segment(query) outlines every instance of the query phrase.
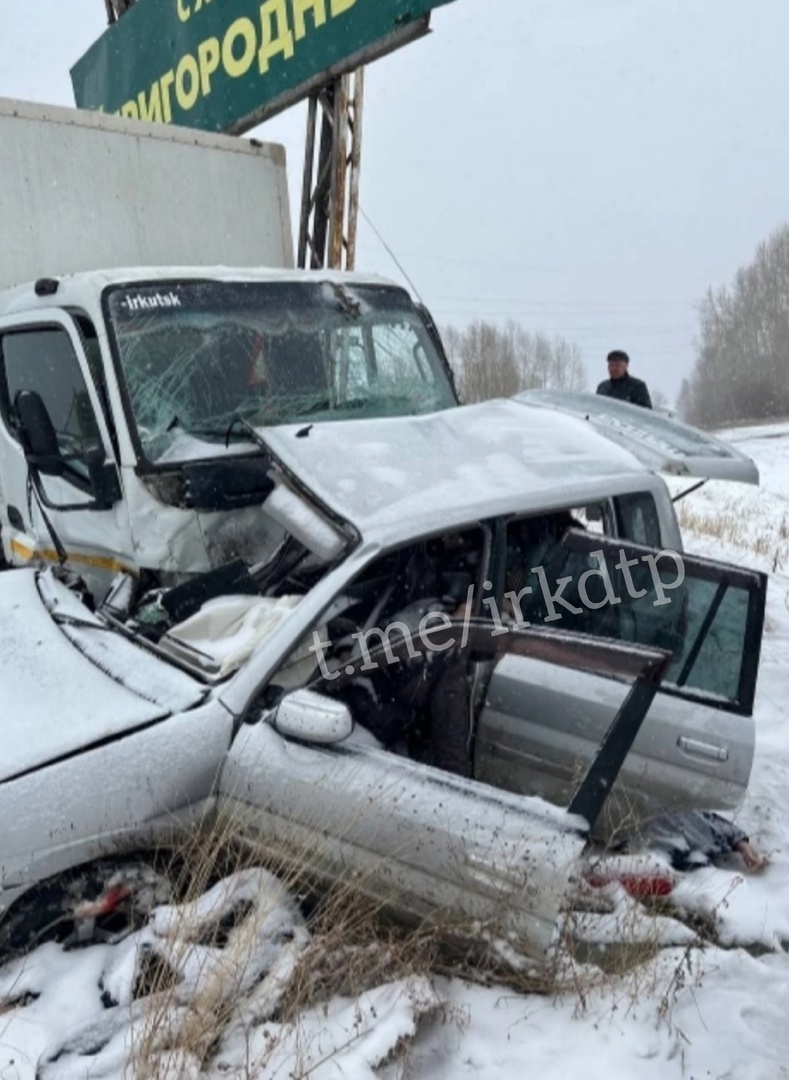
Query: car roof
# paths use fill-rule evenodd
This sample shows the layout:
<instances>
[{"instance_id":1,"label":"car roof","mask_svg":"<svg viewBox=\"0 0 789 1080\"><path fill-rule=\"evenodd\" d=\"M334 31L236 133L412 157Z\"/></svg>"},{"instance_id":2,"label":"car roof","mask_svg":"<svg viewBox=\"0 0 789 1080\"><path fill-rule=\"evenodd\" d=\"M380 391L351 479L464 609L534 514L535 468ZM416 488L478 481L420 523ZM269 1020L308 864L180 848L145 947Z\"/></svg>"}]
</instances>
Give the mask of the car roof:
<instances>
[{"instance_id":1,"label":"car roof","mask_svg":"<svg viewBox=\"0 0 789 1080\"><path fill-rule=\"evenodd\" d=\"M580 419L509 400L495 400L419 416L288 425L259 431L284 466L327 507L353 525L367 539L391 543L507 513L527 514L588 503L612 494L663 487L662 481L627 451L593 430Z\"/></svg>"}]
</instances>

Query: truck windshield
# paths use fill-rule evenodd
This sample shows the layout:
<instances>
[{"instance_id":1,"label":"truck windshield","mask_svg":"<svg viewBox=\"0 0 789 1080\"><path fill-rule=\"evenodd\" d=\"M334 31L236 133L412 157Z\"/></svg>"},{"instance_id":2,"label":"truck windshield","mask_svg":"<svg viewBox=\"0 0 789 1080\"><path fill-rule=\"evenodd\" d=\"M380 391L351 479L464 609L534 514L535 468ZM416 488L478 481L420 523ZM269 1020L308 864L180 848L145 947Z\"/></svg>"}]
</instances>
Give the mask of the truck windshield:
<instances>
[{"instance_id":1,"label":"truck windshield","mask_svg":"<svg viewBox=\"0 0 789 1080\"><path fill-rule=\"evenodd\" d=\"M457 403L450 379L434 343L405 291L392 286L345 284L303 281L248 283L195 281L113 288L107 298L111 334L132 421L144 456L151 461L172 461L212 453L205 444L250 441L244 421L256 428L297 422L412 415L445 409Z\"/></svg>"}]
</instances>

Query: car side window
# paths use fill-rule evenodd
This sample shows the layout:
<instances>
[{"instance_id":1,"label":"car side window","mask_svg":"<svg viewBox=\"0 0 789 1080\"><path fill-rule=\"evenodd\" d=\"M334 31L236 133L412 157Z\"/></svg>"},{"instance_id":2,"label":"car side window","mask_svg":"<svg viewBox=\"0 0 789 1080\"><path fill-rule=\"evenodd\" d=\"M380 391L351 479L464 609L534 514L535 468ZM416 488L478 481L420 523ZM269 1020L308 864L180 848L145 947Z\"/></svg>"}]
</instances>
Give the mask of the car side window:
<instances>
[{"instance_id":1,"label":"car side window","mask_svg":"<svg viewBox=\"0 0 789 1080\"><path fill-rule=\"evenodd\" d=\"M662 542L659 517L654 498L650 492L641 492L619 496L614 499L618 535L635 543L659 547Z\"/></svg>"},{"instance_id":2,"label":"car side window","mask_svg":"<svg viewBox=\"0 0 789 1080\"><path fill-rule=\"evenodd\" d=\"M611 535L614 533L614 522L612 516L610 499L605 501L572 508L569 511L573 518L589 532Z\"/></svg>"},{"instance_id":3,"label":"car side window","mask_svg":"<svg viewBox=\"0 0 789 1080\"><path fill-rule=\"evenodd\" d=\"M6 332L0 341L0 405L5 423L14 437L18 439L18 420L14 403L19 391L30 390L37 392L46 406L56 433L60 450L67 457L69 470L79 479L87 482L87 468L80 458L85 437L94 436L97 426L85 379L68 333L61 327L42 327Z\"/></svg>"},{"instance_id":4,"label":"car side window","mask_svg":"<svg viewBox=\"0 0 789 1080\"><path fill-rule=\"evenodd\" d=\"M666 684L714 696L722 701L735 703L739 700L741 677L747 649L749 614L749 581L728 580L724 571L719 577L697 573L688 557L665 554L652 565L641 557L635 566L629 567L631 585L622 580L623 574L612 567L621 584L620 636L622 640L661 647L672 651L673 657L665 677ZM655 578L672 585L663 592L655 587Z\"/></svg>"},{"instance_id":5,"label":"car side window","mask_svg":"<svg viewBox=\"0 0 789 1080\"><path fill-rule=\"evenodd\" d=\"M531 561L522 577L522 595L517 602L520 623L574 631L667 650L673 655L662 686L667 689L713 701L720 707L747 714L752 707L755 684L754 654L758 658L765 592L764 575L699 558L595 536L569 527L566 519L553 518L553 536L560 527L565 534L540 554L540 561Z\"/></svg>"}]
</instances>

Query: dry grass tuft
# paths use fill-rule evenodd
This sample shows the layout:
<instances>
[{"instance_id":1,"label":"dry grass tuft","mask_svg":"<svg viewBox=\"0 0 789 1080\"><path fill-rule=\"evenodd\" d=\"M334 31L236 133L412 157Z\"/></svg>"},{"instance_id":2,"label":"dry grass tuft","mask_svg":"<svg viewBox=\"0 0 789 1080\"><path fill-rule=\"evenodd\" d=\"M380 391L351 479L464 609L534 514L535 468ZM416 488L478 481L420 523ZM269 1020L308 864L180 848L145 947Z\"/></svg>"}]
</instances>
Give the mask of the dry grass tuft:
<instances>
[{"instance_id":1,"label":"dry grass tuft","mask_svg":"<svg viewBox=\"0 0 789 1080\"><path fill-rule=\"evenodd\" d=\"M690 505L680 502L676 508L681 530L712 538L753 553L758 556L769 560L772 571L777 572L789 567L789 513L784 514L779 525L754 535L753 522L748 513L734 503L726 509L707 513Z\"/></svg>"},{"instance_id":2,"label":"dry grass tuft","mask_svg":"<svg viewBox=\"0 0 789 1080\"><path fill-rule=\"evenodd\" d=\"M434 929L399 926L388 921L381 904L369 898L357 876L325 890L313 872L314 853L283 842L262 847L245 841L237 823L227 820L191 839L174 855L175 891L182 905L200 897L220 879L259 867L279 878L276 894L258 907L243 908L237 925L203 928L198 944L205 951L202 970L195 970L195 928L189 924L188 908L181 926L177 919L155 957L147 956L138 976L137 991L142 996L142 1022L135 1026L132 1060L133 1075L158 1080L185 1080L210 1061L230 1029L271 1020L294 1027L302 1011L338 996L353 998L385 983L417 977L428 979L437 966L438 935ZM273 967L258 974L250 970L250 958L260 951L261 927L277 905L290 903L297 896L306 915L303 932L284 945ZM184 972L198 989L186 998Z\"/></svg>"},{"instance_id":3,"label":"dry grass tuft","mask_svg":"<svg viewBox=\"0 0 789 1080\"><path fill-rule=\"evenodd\" d=\"M520 994L573 995L581 1014L592 1000L608 1000L612 1009L631 1008L647 999L661 1001L665 1016L681 991L696 978L701 935L683 945L679 960L669 969L660 963L662 927L669 910L657 904L651 910L634 901L610 903L603 890L600 895L619 919L616 945L599 945L585 932L583 911L568 911L550 963L539 966L527 958L517 939L497 925L469 925L438 911L423 921L407 923L393 916L396 896L384 904L358 872L328 887L314 869L321 864L318 842L250 841L241 821L228 819L186 839L171 861L176 897L175 920L154 950L139 958L132 1013L130 1075L151 1080L188 1080L216 1060L232 1031L272 1030L294 1036L303 1013L339 997L352 1000L387 983L415 981L434 987L437 974L463 978L485 985L498 985ZM254 872L274 875L262 902L240 904L227 916L195 926L188 904L231 875ZM279 905L291 906L296 933L282 942L273 962L256 970L250 960L261 953L262 929ZM440 1004L423 1011L422 1019L434 1015ZM400 1045L396 1053L407 1057L408 1045ZM460 1019L448 1014L442 1019L455 1023Z\"/></svg>"}]
</instances>

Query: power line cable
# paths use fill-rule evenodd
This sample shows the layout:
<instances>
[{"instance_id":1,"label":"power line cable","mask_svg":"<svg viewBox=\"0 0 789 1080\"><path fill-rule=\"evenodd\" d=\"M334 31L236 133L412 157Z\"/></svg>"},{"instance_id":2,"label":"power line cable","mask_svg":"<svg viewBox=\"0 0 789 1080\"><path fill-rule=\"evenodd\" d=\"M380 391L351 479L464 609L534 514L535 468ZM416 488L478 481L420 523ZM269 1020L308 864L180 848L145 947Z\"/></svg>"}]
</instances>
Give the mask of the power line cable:
<instances>
[{"instance_id":1,"label":"power line cable","mask_svg":"<svg viewBox=\"0 0 789 1080\"><path fill-rule=\"evenodd\" d=\"M618 312L627 313L638 311L654 313L655 309L674 308L695 309L695 302L687 301L639 301L631 303L608 304L591 300L584 301L544 300L526 299L522 297L497 297L454 295L445 295L433 297L434 304L443 303L459 303L514 304L525 309L529 307L567 309L580 312L593 311Z\"/></svg>"},{"instance_id":2,"label":"power line cable","mask_svg":"<svg viewBox=\"0 0 789 1080\"><path fill-rule=\"evenodd\" d=\"M406 280L415 294L420 304L424 304L419 291L391 248L387 243L379 231L361 206L359 204L359 211Z\"/></svg>"}]
</instances>

